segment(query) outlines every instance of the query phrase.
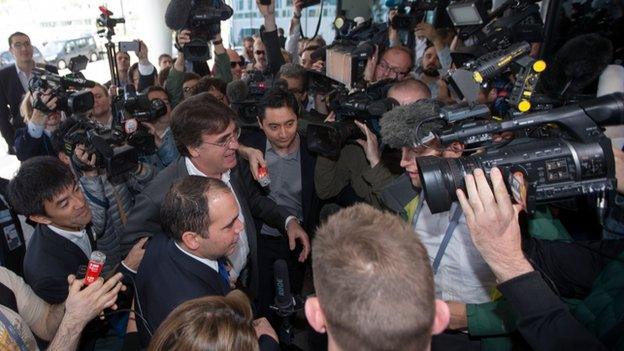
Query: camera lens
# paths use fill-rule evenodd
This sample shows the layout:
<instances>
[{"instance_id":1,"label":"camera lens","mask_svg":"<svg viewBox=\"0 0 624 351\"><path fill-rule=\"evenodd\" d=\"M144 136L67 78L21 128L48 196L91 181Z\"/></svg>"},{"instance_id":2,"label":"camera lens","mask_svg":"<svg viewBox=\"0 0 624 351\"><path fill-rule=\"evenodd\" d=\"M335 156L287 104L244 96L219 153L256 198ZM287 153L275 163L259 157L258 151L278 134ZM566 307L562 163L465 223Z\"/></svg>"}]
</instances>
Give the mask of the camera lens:
<instances>
[{"instance_id":1,"label":"camera lens","mask_svg":"<svg viewBox=\"0 0 624 351\"><path fill-rule=\"evenodd\" d=\"M456 189L460 188L464 189L464 183L463 179L466 173L463 165L460 159L449 159L432 156L425 156L416 159L421 182L428 205L432 213L444 212L450 210L451 204L458 199L455 193Z\"/></svg>"}]
</instances>

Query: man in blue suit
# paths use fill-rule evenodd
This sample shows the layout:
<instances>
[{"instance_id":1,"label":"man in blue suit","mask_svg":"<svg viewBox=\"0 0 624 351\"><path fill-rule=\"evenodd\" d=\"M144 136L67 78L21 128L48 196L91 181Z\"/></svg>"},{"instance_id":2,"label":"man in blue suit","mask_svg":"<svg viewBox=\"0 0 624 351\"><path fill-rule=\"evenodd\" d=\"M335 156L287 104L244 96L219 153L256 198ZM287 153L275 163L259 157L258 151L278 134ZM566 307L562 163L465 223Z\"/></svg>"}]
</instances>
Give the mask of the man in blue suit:
<instances>
[{"instance_id":1,"label":"man in blue suit","mask_svg":"<svg viewBox=\"0 0 624 351\"><path fill-rule=\"evenodd\" d=\"M137 323L142 345L147 347L150 337L149 329L153 333L173 309L183 302L199 297L211 295L225 295L231 290L226 257L234 252L244 225L239 219L239 211L236 199L228 186L222 180L198 176L184 176L173 183L161 207L162 225L168 227L167 235L154 235L148 243L143 261L138 271L136 282L137 294L135 302L137 310L145 317L147 323Z\"/></svg>"}]
</instances>

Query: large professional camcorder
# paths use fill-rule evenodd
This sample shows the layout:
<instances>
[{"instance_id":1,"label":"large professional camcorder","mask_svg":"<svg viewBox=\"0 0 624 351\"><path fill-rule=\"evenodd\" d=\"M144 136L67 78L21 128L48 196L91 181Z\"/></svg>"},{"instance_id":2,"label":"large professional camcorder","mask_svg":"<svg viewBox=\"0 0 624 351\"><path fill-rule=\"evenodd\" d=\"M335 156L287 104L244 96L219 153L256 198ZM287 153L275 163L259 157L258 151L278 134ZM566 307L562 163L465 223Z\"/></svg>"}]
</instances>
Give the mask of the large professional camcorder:
<instances>
[{"instance_id":1,"label":"large professional camcorder","mask_svg":"<svg viewBox=\"0 0 624 351\"><path fill-rule=\"evenodd\" d=\"M72 158L72 162L79 170L84 171L88 169L88 166L84 164L75 157L74 150L78 144L84 145L86 152L90 154L95 154L96 158L96 168L105 170L111 183L116 184L126 181L126 175L137 169L138 163L138 154L135 148L126 142L126 135L122 129L118 128L109 129L104 127L93 121L86 118L74 117L75 124L69 129L64 138L64 150L65 154Z\"/></svg>"},{"instance_id":2,"label":"large professional camcorder","mask_svg":"<svg viewBox=\"0 0 624 351\"><path fill-rule=\"evenodd\" d=\"M186 59L193 61L204 61L210 59L209 41L213 39L216 35L220 33L220 22L228 19L232 16L233 12L231 7L221 0L172 0L169 4L165 16L166 25L173 30L189 29L191 32L191 41L184 46L183 51Z\"/></svg>"},{"instance_id":3,"label":"large professional camcorder","mask_svg":"<svg viewBox=\"0 0 624 351\"><path fill-rule=\"evenodd\" d=\"M77 90L81 88L92 87L96 84L86 79L67 76L61 76L39 68L33 68L33 76L29 82L29 90L33 93L37 91L42 93L49 89L52 89L52 95L57 98L57 105L56 110L65 112L68 116L75 113L83 113L89 110L93 107L93 96L91 92L87 90ZM47 113L51 111L41 99L36 99L33 104L34 108Z\"/></svg>"},{"instance_id":4,"label":"large professional camcorder","mask_svg":"<svg viewBox=\"0 0 624 351\"><path fill-rule=\"evenodd\" d=\"M602 194L614 190L616 185L614 159L611 142L603 133L603 126L624 124L624 93L615 93L590 100L542 112L523 115L510 120L499 121L470 119L447 123L447 127L434 129L435 133L443 145L449 145L453 142L474 139L482 141L489 140L505 132L516 133L516 139L498 146L492 144L482 152L456 159L448 159L428 156L417 159L418 168L428 204L433 214L449 210L451 203L457 200L455 190L460 188L465 190L464 176L477 168L483 168L487 175L493 166L501 170L509 186L513 173L523 173L528 185L526 197L528 210L532 211L537 203L546 203L585 194ZM423 123L440 121L439 117Z\"/></svg>"},{"instance_id":5,"label":"large professional camcorder","mask_svg":"<svg viewBox=\"0 0 624 351\"><path fill-rule=\"evenodd\" d=\"M395 100L387 97L387 92L394 80L385 80L376 83L363 90L350 93L344 88L334 90L328 97L329 101L329 107L335 114L336 122L321 124L309 124L307 130L308 148L312 151L328 157L337 157L345 144L350 141L365 137L354 122L354 119L364 123L373 131L377 130L376 123L383 114L399 104Z\"/></svg>"}]
</instances>

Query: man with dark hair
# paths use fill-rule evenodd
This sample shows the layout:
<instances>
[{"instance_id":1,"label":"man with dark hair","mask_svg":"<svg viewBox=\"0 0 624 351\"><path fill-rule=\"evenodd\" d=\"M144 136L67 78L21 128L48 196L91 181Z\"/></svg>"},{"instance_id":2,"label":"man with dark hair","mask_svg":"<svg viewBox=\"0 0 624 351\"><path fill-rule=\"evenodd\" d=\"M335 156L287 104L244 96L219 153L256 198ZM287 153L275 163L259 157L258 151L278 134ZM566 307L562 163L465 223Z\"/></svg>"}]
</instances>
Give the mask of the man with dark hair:
<instances>
[{"instance_id":1,"label":"man with dark hair","mask_svg":"<svg viewBox=\"0 0 624 351\"><path fill-rule=\"evenodd\" d=\"M9 184L8 192L9 201L15 210L37 224L28 246L24 260L24 279L38 295L48 303L61 303L67 296L67 276L71 274L84 273L91 253L96 249L96 240L90 227L92 213L70 169L58 159L48 156L38 156L25 161ZM128 274L137 268L143 253L141 249L134 247L125 260L124 274Z\"/></svg>"},{"instance_id":2,"label":"man with dark hair","mask_svg":"<svg viewBox=\"0 0 624 351\"><path fill-rule=\"evenodd\" d=\"M226 89L227 86L225 82L220 79L207 76L200 79L197 83L195 90L195 94L207 92L218 100L225 104L225 105L229 105L229 101L227 100Z\"/></svg>"},{"instance_id":3,"label":"man with dark hair","mask_svg":"<svg viewBox=\"0 0 624 351\"><path fill-rule=\"evenodd\" d=\"M179 153L177 150L170 127L171 123L171 113L172 109L169 95L164 88L157 86L151 86L146 91L147 96L150 101L157 99L162 100L166 106L166 114L151 122L141 122L149 131L154 137L154 141L157 148L155 154L143 157L142 160L154 166L155 171L160 171L179 158Z\"/></svg>"},{"instance_id":4,"label":"man with dark hair","mask_svg":"<svg viewBox=\"0 0 624 351\"><path fill-rule=\"evenodd\" d=\"M292 63L283 64L278 72L278 78L285 80L288 86L288 90L294 95L299 103L304 107L306 106L308 94L308 79L306 70L301 65Z\"/></svg>"},{"instance_id":5,"label":"man with dark hair","mask_svg":"<svg viewBox=\"0 0 624 351\"><path fill-rule=\"evenodd\" d=\"M181 303L199 297L213 295L226 295L231 289L228 274L226 257L235 252L240 233L245 229L239 218L237 201L229 187L220 180L198 176L186 176L175 181L165 197L160 212L166 233L157 235L148 242L144 262L140 267L136 277L137 303L151 330L141 323L137 323L142 345L147 346L150 336L173 309Z\"/></svg>"},{"instance_id":6,"label":"man with dark hair","mask_svg":"<svg viewBox=\"0 0 624 351\"><path fill-rule=\"evenodd\" d=\"M307 299L305 309L307 320L316 331L328 334L328 351L342 350L430 350L431 335L443 332L450 318L448 307L442 300L435 300L433 278L426 251L409 226L392 214L380 212L367 205L361 204L343 210L332 216L317 231L313 246L314 259L313 264L315 296Z\"/></svg>"},{"instance_id":7,"label":"man with dark hair","mask_svg":"<svg viewBox=\"0 0 624 351\"><path fill-rule=\"evenodd\" d=\"M262 189L259 184L255 184L260 190L279 205L284 207L302 223L304 229L309 233L313 233L317 225L320 202L314 189L314 170L316 158L308 149L305 135L298 132L298 103L294 95L287 91L279 88L274 88L267 91L259 105L258 123L262 132L253 132L241 136L241 143L262 151L271 183ZM260 282L258 300L258 312L263 316L270 316L270 306L274 299L273 264L277 259L284 259L288 264L292 291L296 294L302 291L304 267L300 262L303 257L297 256L288 242L280 233L280 230L258 220L257 229L260 234L258 240Z\"/></svg>"},{"instance_id":8,"label":"man with dark hair","mask_svg":"<svg viewBox=\"0 0 624 351\"><path fill-rule=\"evenodd\" d=\"M164 53L158 57L159 71L161 71L168 67L171 67L173 64L173 60L171 56L171 55Z\"/></svg>"},{"instance_id":9,"label":"man with dark hair","mask_svg":"<svg viewBox=\"0 0 624 351\"><path fill-rule=\"evenodd\" d=\"M276 205L274 201L260 194L252 183L248 170L237 167L237 155L239 130L235 122L235 113L227 106L223 104L207 93L202 93L185 100L173 110L172 131L179 152L183 156L163 170L137 198L136 203L130 214L123 242L127 249L141 237L150 236L161 231L162 218L158 215L164 199L163 189L169 188L170 184L177 179L189 175L195 175L222 180L232 189L239 206L239 216L245 227L241 234L236 251L229 257L233 267L230 276L233 281L241 276L241 282L249 286L253 293L257 288L257 266L256 231L253 217L258 218L274 227L285 231L293 248L296 239L301 241L304 247L302 254L304 259L308 255L309 243L307 235L294 216L290 216L287 209Z\"/></svg>"},{"instance_id":10,"label":"man with dark hair","mask_svg":"<svg viewBox=\"0 0 624 351\"><path fill-rule=\"evenodd\" d=\"M0 132L8 145L9 153L15 154L14 146L15 136L15 131L26 126L20 113L20 105L23 96L28 90L29 81L32 77L32 71L35 67L35 63L33 59L33 47L29 37L25 34L21 32L15 32L9 36L8 41L10 51L15 60L15 64L0 69ZM57 68L46 64L45 69L54 73L58 73Z\"/></svg>"},{"instance_id":11,"label":"man with dark hair","mask_svg":"<svg viewBox=\"0 0 624 351\"><path fill-rule=\"evenodd\" d=\"M254 63L254 57L253 50L254 38L250 36L243 38L243 52L242 57L244 58L245 62L245 67L250 65Z\"/></svg>"}]
</instances>

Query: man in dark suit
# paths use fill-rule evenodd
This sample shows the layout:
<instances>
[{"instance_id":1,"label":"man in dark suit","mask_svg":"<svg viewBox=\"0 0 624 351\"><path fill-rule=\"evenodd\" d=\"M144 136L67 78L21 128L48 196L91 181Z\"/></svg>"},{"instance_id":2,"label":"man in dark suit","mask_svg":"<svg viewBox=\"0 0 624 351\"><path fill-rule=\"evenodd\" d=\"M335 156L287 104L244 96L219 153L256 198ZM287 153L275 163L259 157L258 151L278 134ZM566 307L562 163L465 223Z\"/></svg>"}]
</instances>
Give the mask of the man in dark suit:
<instances>
[{"instance_id":1,"label":"man in dark suit","mask_svg":"<svg viewBox=\"0 0 624 351\"><path fill-rule=\"evenodd\" d=\"M261 131L246 133L241 137L241 144L260 150L263 154L271 183L263 188L257 183L255 184L263 194L274 200L277 204L288 209L290 214L297 218L308 233L313 233L318 223L320 207L320 200L316 195L314 181L315 157L308 151L305 135L298 133L298 121L301 109L295 95L281 88L273 88L266 93L260 103L258 121ZM256 228L260 235L258 239L260 285L257 305L259 314L268 317L272 315L270 307L274 300L273 265L276 260L284 259L288 266L292 291L295 295L301 292L305 268L294 252L289 250L289 242L280 234L278 229L264 223L261 219L256 219Z\"/></svg>"},{"instance_id":2,"label":"man in dark suit","mask_svg":"<svg viewBox=\"0 0 624 351\"><path fill-rule=\"evenodd\" d=\"M260 218L266 223L285 232L294 247L295 240L299 240L303 247L302 256L305 260L309 252L309 238L294 216L290 216L287 209L277 205L269 198L261 194L253 184L249 172L243 172L238 165L237 155L239 130L235 123L235 113L208 93L201 93L185 100L172 111L172 120L171 129L179 151L182 156L157 175L143 192L137 196L135 204L128 217L125 234L121 244L127 249L142 237L149 236L162 231L161 226L160 208L164 199L164 195L175 179L189 175L196 175L223 180L235 195L239 208L239 218L245 225L235 252L228 257L232 264L230 277L233 282L237 279L255 295L258 285L257 246L257 235L253 217Z\"/></svg>"},{"instance_id":3,"label":"man in dark suit","mask_svg":"<svg viewBox=\"0 0 624 351\"><path fill-rule=\"evenodd\" d=\"M136 280L137 294L136 306L141 311L153 333L172 310L183 302L199 297L213 295L226 295L230 290L229 275L227 268L226 256L230 255L235 251L243 225L238 216L238 206L235 198L229 187L220 180L198 176L186 176L175 181L165 198L160 212L163 220L167 227L166 234L156 235L148 242L145 257L139 269ZM147 346L150 338L145 324L137 323L142 345Z\"/></svg>"},{"instance_id":4,"label":"man in dark suit","mask_svg":"<svg viewBox=\"0 0 624 351\"><path fill-rule=\"evenodd\" d=\"M78 185L71 170L58 159L50 156L37 156L22 163L20 168L8 187L9 202L17 212L26 216L37 224L28 246L24 260L24 278L36 294L48 303L54 304L64 301L68 295L67 282L67 275L72 274L83 276L91 253L97 249L95 239L90 228L92 214L81 189ZM137 269L143 254L139 248L132 250L124 262L123 274L129 274Z\"/></svg>"},{"instance_id":5,"label":"man in dark suit","mask_svg":"<svg viewBox=\"0 0 624 351\"><path fill-rule=\"evenodd\" d=\"M19 32L15 32L9 36L8 40L11 54L15 57L15 64L5 67L0 70L0 132L5 140L9 148L9 153L15 154L14 146L15 132L17 129L26 126L19 111L21 101L26 91L28 91L28 83L32 76L32 71L35 66L33 58L33 48L30 39L26 34ZM46 65L45 69L54 73L58 73L56 67Z\"/></svg>"}]
</instances>

